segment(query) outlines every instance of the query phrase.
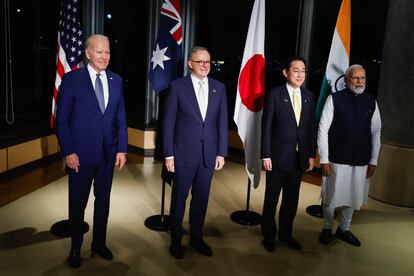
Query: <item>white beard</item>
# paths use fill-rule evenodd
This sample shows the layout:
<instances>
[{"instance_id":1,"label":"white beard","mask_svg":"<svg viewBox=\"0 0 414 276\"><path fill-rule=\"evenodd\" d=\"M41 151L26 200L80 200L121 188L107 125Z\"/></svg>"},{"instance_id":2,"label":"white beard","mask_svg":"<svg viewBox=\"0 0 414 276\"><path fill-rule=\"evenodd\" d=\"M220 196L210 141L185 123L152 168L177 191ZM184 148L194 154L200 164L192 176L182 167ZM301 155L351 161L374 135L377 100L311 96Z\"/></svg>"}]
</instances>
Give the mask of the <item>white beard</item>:
<instances>
[{"instance_id":1,"label":"white beard","mask_svg":"<svg viewBox=\"0 0 414 276\"><path fill-rule=\"evenodd\" d=\"M365 86L359 87L354 87L350 86L349 89L356 94L358 94L358 95L363 93L365 89Z\"/></svg>"}]
</instances>

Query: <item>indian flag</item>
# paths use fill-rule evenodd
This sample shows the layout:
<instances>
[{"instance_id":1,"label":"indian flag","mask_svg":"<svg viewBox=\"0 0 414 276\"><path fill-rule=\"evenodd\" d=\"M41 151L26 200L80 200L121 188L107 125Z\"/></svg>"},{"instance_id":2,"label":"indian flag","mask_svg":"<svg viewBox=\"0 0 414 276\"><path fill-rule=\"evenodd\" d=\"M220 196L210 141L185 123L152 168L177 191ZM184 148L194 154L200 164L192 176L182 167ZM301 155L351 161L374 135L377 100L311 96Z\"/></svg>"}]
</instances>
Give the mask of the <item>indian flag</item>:
<instances>
[{"instance_id":1,"label":"indian flag","mask_svg":"<svg viewBox=\"0 0 414 276\"><path fill-rule=\"evenodd\" d=\"M349 67L350 49L351 23L351 0L343 0L340 9L336 24L327 65L325 74L320 92L316 110L316 115L319 122L320 116L327 97L330 94L345 88L345 84L343 78L345 71Z\"/></svg>"}]
</instances>

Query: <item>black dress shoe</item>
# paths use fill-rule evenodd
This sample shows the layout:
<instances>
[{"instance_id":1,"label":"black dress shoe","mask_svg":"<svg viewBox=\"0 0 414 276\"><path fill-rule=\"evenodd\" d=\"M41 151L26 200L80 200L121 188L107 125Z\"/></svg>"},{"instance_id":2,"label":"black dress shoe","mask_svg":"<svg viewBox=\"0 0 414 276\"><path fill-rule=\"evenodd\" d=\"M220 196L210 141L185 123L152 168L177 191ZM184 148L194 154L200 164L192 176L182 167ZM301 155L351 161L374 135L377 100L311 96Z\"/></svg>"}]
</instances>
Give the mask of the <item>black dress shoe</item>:
<instances>
[{"instance_id":1,"label":"black dress shoe","mask_svg":"<svg viewBox=\"0 0 414 276\"><path fill-rule=\"evenodd\" d=\"M354 246L359 247L361 246L361 242L348 230L347 231L343 231L338 226L336 233L336 237Z\"/></svg>"},{"instance_id":2,"label":"black dress shoe","mask_svg":"<svg viewBox=\"0 0 414 276\"><path fill-rule=\"evenodd\" d=\"M96 253L97 254L102 258L106 260L113 260L113 255L111 251L105 245L99 246L92 245L91 248L92 253Z\"/></svg>"},{"instance_id":3,"label":"black dress shoe","mask_svg":"<svg viewBox=\"0 0 414 276\"><path fill-rule=\"evenodd\" d=\"M182 259L183 257L183 251L181 243L181 241L172 241L170 245L169 250L170 254L176 259Z\"/></svg>"},{"instance_id":4,"label":"black dress shoe","mask_svg":"<svg viewBox=\"0 0 414 276\"><path fill-rule=\"evenodd\" d=\"M77 268L81 266L82 262L80 255L80 250L76 250L72 249L70 252L68 259L68 261L69 265L73 268Z\"/></svg>"},{"instance_id":5,"label":"black dress shoe","mask_svg":"<svg viewBox=\"0 0 414 276\"><path fill-rule=\"evenodd\" d=\"M301 244L298 241L291 237L289 238L280 238L279 236L279 241L281 241L285 243L286 243L286 245L293 249L297 250L301 250L302 248Z\"/></svg>"},{"instance_id":6,"label":"black dress shoe","mask_svg":"<svg viewBox=\"0 0 414 276\"><path fill-rule=\"evenodd\" d=\"M323 228L319 236L319 242L322 244L329 244L332 240L332 229L327 229Z\"/></svg>"},{"instance_id":7,"label":"black dress shoe","mask_svg":"<svg viewBox=\"0 0 414 276\"><path fill-rule=\"evenodd\" d=\"M206 256L212 256L213 254L213 252L211 248L201 239L192 239L190 238L189 246L191 247L199 253Z\"/></svg>"},{"instance_id":8,"label":"black dress shoe","mask_svg":"<svg viewBox=\"0 0 414 276\"><path fill-rule=\"evenodd\" d=\"M265 247L266 250L270 252L274 252L276 248L276 245L275 238L269 238L265 237L262 242L264 247Z\"/></svg>"}]
</instances>

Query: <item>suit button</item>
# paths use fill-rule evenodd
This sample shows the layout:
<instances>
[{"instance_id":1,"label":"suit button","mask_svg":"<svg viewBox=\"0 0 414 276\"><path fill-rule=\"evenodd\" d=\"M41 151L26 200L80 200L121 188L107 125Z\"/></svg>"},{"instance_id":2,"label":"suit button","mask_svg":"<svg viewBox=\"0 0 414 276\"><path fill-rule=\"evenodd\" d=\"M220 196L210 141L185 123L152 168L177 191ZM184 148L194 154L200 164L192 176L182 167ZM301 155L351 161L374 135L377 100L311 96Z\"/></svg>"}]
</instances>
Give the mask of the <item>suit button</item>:
<instances>
[{"instance_id":1,"label":"suit button","mask_svg":"<svg viewBox=\"0 0 414 276\"><path fill-rule=\"evenodd\" d=\"M200 139L200 142L203 143L205 141L202 139Z\"/></svg>"}]
</instances>

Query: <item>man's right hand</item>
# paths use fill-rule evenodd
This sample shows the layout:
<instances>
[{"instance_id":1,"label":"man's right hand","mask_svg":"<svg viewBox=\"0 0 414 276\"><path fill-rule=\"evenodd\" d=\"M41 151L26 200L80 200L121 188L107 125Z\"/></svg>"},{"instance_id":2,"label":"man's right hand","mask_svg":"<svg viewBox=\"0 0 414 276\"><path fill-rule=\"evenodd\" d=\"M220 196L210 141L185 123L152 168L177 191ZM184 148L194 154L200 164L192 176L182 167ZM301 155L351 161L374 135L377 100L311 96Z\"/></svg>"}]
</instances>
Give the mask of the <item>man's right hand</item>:
<instances>
[{"instance_id":1,"label":"man's right hand","mask_svg":"<svg viewBox=\"0 0 414 276\"><path fill-rule=\"evenodd\" d=\"M272 171L272 163L271 159L265 159L267 160L263 160L263 166L266 171Z\"/></svg>"},{"instance_id":2,"label":"man's right hand","mask_svg":"<svg viewBox=\"0 0 414 276\"><path fill-rule=\"evenodd\" d=\"M330 176L331 170L331 164L329 163L325 163L327 164L320 164L320 168L323 176Z\"/></svg>"},{"instance_id":3,"label":"man's right hand","mask_svg":"<svg viewBox=\"0 0 414 276\"><path fill-rule=\"evenodd\" d=\"M173 172L175 172L174 159L175 158L168 158L170 159L165 159L165 166L167 170L167 171L175 173Z\"/></svg>"},{"instance_id":4,"label":"man's right hand","mask_svg":"<svg viewBox=\"0 0 414 276\"><path fill-rule=\"evenodd\" d=\"M80 167L79 159L76 153L72 153L74 154L67 155L65 159L66 163L67 166L72 169L75 170L76 173L78 173L79 165Z\"/></svg>"}]
</instances>

